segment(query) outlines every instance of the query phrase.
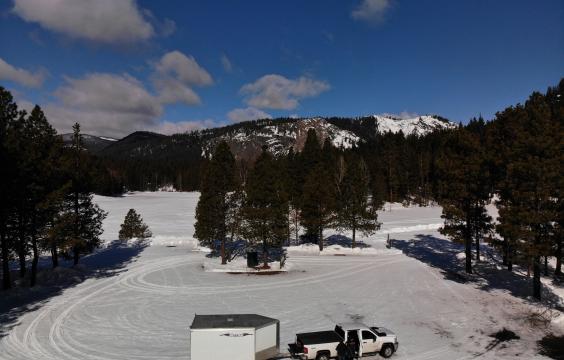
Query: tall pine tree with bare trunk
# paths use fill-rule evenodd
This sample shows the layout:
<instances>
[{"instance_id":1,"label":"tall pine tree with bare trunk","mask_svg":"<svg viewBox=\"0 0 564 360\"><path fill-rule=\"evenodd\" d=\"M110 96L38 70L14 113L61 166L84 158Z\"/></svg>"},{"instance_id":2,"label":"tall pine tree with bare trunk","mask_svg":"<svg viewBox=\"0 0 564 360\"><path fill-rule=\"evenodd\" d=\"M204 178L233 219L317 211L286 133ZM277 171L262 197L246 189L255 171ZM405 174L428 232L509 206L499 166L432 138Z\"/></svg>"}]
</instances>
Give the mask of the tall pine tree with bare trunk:
<instances>
[{"instance_id":1,"label":"tall pine tree with bare trunk","mask_svg":"<svg viewBox=\"0 0 564 360\"><path fill-rule=\"evenodd\" d=\"M12 136L12 129L14 124L21 115L21 112L14 101L11 93L0 86L0 162L2 165L2 170L0 173L0 197L2 200L0 206L0 246L3 278L2 281L2 288L7 289L11 287L10 267L9 263L11 256L11 245L8 235L8 218L15 204L14 203L13 191L15 186L14 176L17 162L14 155L9 146L10 139Z\"/></svg>"},{"instance_id":2,"label":"tall pine tree with bare trunk","mask_svg":"<svg viewBox=\"0 0 564 360\"><path fill-rule=\"evenodd\" d=\"M467 273L472 273L472 247L474 236L488 227L489 218L485 213L485 206L490 198L488 182L488 174L483 149L477 136L462 127L450 134L442 154L439 159L438 164L440 177L441 195L439 202L443 208L442 217L445 224L439 231L453 240L465 244L465 269Z\"/></svg>"},{"instance_id":3,"label":"tall pine tree with bare trunk","mask_svg":"<svg viewBox=\"0 0 564 360\"><path fill-rule=\"evenodd\" d=\"M268 247L272 245L281 246L288 236L288 201L286 193L283 186L282 177L279 170L271 154L263 146L263 150L250 173L245 186L246 197L242 211L244 219L244 231L245 237L255 243L261 243L263 250L263 266L268 268Z\"/></svg>"},{"instance_id":4,"label":"tall pine tree with bare trunk","mask_svg":"<svg viewBox=\"0 0 564 360\"><path fill-rule=\"evenodd\" d=\"M344 230L348 230L352 231L352 248L356 248L356 236L357 232L361 232L365 236L372 234L378 229L380 225L377 220L377 209L370 200L370 176L366 164L362 158L351 157L345 166L344 175L339 188L338 201L338 228Z\"/></svg>"},{"instance_id":5,"label":"tall pine tree with bare trunk","mask_svg":"<svg viewBox=\"0 0 564 360\"><path fill-rule=\"evenodd\" d=\"M220 241L220 255L222 264L226 264L228 259L226 251L226 240L228 233L228 217L230 203L228 200L229 193L235 190L237 184L235 160L227 143L223 141L217 145L217 146L210 161L204 171L202 177L200 197L196 209L195 237L203 244L214 247L216 241Z\"/></svg>"}]
</instances>

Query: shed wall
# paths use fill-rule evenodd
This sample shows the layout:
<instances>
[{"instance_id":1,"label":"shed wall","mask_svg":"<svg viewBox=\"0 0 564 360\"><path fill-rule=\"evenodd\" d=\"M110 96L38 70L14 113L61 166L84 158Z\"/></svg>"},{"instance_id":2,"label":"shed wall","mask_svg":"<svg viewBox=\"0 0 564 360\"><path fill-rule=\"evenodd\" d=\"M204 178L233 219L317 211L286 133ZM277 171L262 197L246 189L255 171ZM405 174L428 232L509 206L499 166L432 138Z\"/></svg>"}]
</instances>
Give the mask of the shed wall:
<instances>
[{"instance_id":1,"label":"shed wall","mask_svg":"<svg viewBox=\"0 0 564 360\"><path fill-rule=\"evenodd\" d=\"M255 342L256 360L262 360L270 358L276 356L278 353L279 339L278 322L256 330L255 338Z\"/></svg>"},{"instance_id":2,"label":"shed wall","mask_svg":"<svg viewBox=\"0 0 564 360\"><path fill-rule=\"evenodd\" d=\"M229 359L232 360L255 360L255 338L254 329L199 329L197 330L191 330L190 350L191 358L193 360Z\"/></svg>"}]
</instances>

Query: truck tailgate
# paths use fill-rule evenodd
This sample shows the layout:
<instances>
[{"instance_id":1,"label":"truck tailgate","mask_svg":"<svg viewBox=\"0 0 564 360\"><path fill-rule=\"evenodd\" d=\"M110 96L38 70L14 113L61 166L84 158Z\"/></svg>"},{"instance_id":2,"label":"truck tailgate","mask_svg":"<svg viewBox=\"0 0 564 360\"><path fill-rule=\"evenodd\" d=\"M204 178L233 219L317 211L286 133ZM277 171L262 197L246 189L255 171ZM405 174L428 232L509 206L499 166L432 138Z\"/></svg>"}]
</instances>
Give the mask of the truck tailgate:
<instances>
[{"instance_id":1,"label":"truck tailgate","mask_svg":"<svg viewBox=\"0 0 564 360\"><path fill-rule=\"evenodd\" d=\"M289 344L288 345L288 349L291 355L295 355L302 354L303 350L303 346L293 343Z\"/></svg>"}]
</instances>

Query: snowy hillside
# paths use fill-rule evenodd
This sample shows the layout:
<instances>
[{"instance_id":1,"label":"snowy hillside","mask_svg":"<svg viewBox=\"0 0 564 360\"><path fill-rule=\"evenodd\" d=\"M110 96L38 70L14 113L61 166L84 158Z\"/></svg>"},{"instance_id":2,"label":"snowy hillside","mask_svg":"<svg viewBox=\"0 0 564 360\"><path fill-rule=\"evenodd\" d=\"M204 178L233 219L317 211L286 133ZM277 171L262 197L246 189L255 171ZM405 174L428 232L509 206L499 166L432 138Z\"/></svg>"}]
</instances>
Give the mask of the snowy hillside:
<instances>
[{"instance_id":1,"label":"snowy hillside","mask_svg":"<svg viewBox=\"0 0 564 360\"><path fill-rule=\"evenodd\" d=\"M335 147L347 149L351 148L360 142L361 138L350 131L341 129L322 118L309 118L292 121L282 121L278 120L262 121L254 125L252 129L245 127L234 128L233 130L212 138L206 142L203 148L203 154L207 154L221 141L226 141L230 146L233 152L244 158L252 158L258 156L261 150L263 145L267 145L269 150L276 155L287 153L292 147L296 152L302 149L306 139L308 130L314 129L322 143L328 138Z\"/></svg>"},{"instance_id":2,"label":"snowy hillside","mask_svg":"<svg viewBox=\"0 0 564 360\"><path fill-rule=\"evenodd\" d=\"M118 141L118 139L113 138L109 137L97 136L86 134L82 134L81 137L83 146L89 151L93 152L97 152L102 150L108 146ZM73 133L66 133L62 134L62 138L65 145L70 145L73 141Z\"/></svg>"},{"instance_id":3,"label":"snowy hillside","mask_svg":"<svg viewBox=\"0 0 564 360\"><path fill-rule=\"evenodd\" d=\"M388 132L397 133L401 131L406 135L411 134L424 135L433 131L443 129L451 129L457 126L455 123L445 120L435 116L426 115L410 118L398 118L387 115L373 115L372 117L377 120L377 125L379 133L384 133Z\"/></svg>"},{"instance_id":4,"label":"snowy hillside","mask_svg":"<svg viewBox=\"0 0 564 360\"><path fill-rule=\"evenodd\" d=\"M308 129L314 129L322 143L328 138L335 147L348 149L373 136L365 131L355 132L346 129L346 125L352 125L344 119L315 117L311 118L296 119L292 121L278 119L258 121L251 125L235 127L218 136L213 136L216 130L211 129L202 133L211 135L203 148L203 154L207 154L220 141L225 140L230 146L233 152L244 158L253 158L259 154L263 145L267 145L270 151L276 154L287 153L291 147L296 151L300 151L304 145ZM436 130L456 128L456 124L438 116L427 115L410 118L399 118L388 115L373 115L367 119L374 122L373 127L378 132L383 133L390 132L397 133L401 131L406 135L412 134L425 135ZM359 118L352 120L352 124L359 123L368 118Z\"/></svg>"},{"instance_id":5,"label":"snowy hillside","mask_svg":"<svg viewBox=\"0 0 564 360\"><path fill-rule=\"evenodd\" d=\"M208 156L220 141L226 141L237 158L253 161L261 152L264 145L275 155L285 154L291 149L298 151L302 150L309 129L314 129L321 143L328 139L337 148L348 149L374 139L378 132L383 133L390 131L396 133L401 130L406 135L411 134L424 135L436 130L455 127L455 124L439 116L428 115L406 119L402 119L387 115L375 115L356 118L320 117L294 119L288 118L266 119L236 123L231 125L170 136L140 131L131 134L118 141L111 141L101 138L97 141L103 141L105 146L99 153L110 159L149 159L186 161L191 158L195 163L202 156Z\"/></svg>"}]
</instances>

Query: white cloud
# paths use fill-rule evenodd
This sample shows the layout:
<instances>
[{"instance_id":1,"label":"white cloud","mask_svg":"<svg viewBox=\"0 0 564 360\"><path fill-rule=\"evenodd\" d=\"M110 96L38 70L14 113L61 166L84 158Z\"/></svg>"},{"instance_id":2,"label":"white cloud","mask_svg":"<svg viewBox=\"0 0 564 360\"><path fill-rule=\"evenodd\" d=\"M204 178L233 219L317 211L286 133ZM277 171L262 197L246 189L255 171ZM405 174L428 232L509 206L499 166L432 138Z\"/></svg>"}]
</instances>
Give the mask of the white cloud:
<instances>
[{"instance_id":1,"label":"white cloud","mask_svg":"<svg viewBox=\"0 0 564 360\"><path fill-rule=\"evenodd\" d=\"M194 86L207 86L213 84L213 80L211 76L205 69L200 66L192 56L187 56L179 51L172 51L167 53L154 65L155 71L152 77L153 84L159 95L159 98L162 103L174 103L181 102L190 105L196 105L201 103L200 97L196 93L191 87Z\"/></svg>"},{"instance_id":2,"label":"white cloud","mask_svg":"<svg viewBox=\"0 0 564 360\"><path fill-rule=\"evenodd\" d=\"M54 92L57 102L48 104L44 109L49 118L59 132L69 132L75 122L80 122L85 133L118 137L128 134L133 131L143 129L165 133L183 132L209 126L211 120L177 122L159 122L165 104L182 103L193 105L201 103L200 97L192 90L191 85L201 86L213 84L213 80L207 71L198 65L194 58L176 51L164 55L157 63L153 64L154 71L150 78L156 92L149 92L142 82L128 74L92 73L80 78L65 78L65 83Z\"/></svg>"},{"instance_id":3,"label":"white cloud","mask_svg":"<svg viewBox=\"0 0 564 360\"><path fill-rule=\"evenodd\" d=\"M172 20L166 18L162 21L156 18L151 11L146 9L142 9L142 13L151 24L155 30L158 35L164 37L170 36L172 34L176 31L176 23Z\"/></svg>"},{"instance_id":4,"label":"white cloud","mask_svg":"<svg viewBox=\"0 0 564 360\"><path fill-rule=\"evenodd\" d=\"M13 89L10 90L10 91L16 103L17 103L18 109L26 111L27 113L31 113L36 104L33 103L25 98L25 95L17 90Z\"/></svg>"},{"instance_id":5,"label":"white cloud","mask_svg":"<svg viewBox=\"0 0 564 360\"><path fill-rule=\"evenodd\" d=\"M27 87L36 88L40 87L43 83L46 77L46 72L42 70L34 73L20 68L16 68L0 58L0 80L5 80L12 81L19 84Z\"/></svg>"},{"instance_id":6,"label":"white cloud","mask_svg":"<svg viewBox=\"0 0 564 360\"><path fill-rule=\"evenodd\" d=\"M145 128L145 130L167 135L177 134L181 133L190 132L195 130L199 130L217 126L217 123L212 119L207 119L203 120L184 121L176 122L164 121L154 126Z\"/></svg>"},{"instance_id":7,"label":"white cloud","mask_svg":"<svg viewBox=\"0 0 564 360\"><path fill-rule=\"evenodd\" d=\"M14 6L13 11L25 21L37 23L46 29L60 33L72 38L85 39L97 42L110 44L129 43L147 40L155 35L155 29L138 6L135 0L14 0ZM166 23L167 31L171 31L171 23Z\"/></svg>"},{"instance_id":8,"label":"white cloud","mask_svg":"<svg viewBox=\"0 0 564 360\"><path fill-rule=\"evenodd\" d=\"M157 123L156 118L151 116L137 113L126 113L114 111L108 111L107 109L93 110L86 110L66 107L51 103L46 106L44 110L51 124L56 128L59 133L67 133L72 132L72 125L77 122L81 124L81 132L94 135L117 137L116 138L125 136L136 130L143 129Z\"/></svg>"},{"instance_id":9,"label":"white cloud","mask_svg":"<svg viewBox=\"0 0 564 360\"><path fill-rule=\"evenodd\" d=\"M164 19L164 21L160 24L159 31L160 29L160 34L165 37L172 35L176 30L176 24L173 20L169 19Z\"/></svg>"},{"instance_id":10,"label":"white cloud","mask_svg":"<svg viewBox=\"0 0 564 360\"><path fill-rule=\"evenodd\" d=\"M221 59L221 63L225 72L230 73L232 72L233 68L232 64L228 57L224 54L222 54Z\"/></svg>"},{"instance_id":11,"label":"white cloud","mask_svg":"<svg viewBox=\"0 0 564 360\"><path fill-rule=\"evenodd\" d=\"M79 122L84 132L96 135L123 136L135 130L158 125L158 119L163 113L162 105L158 98L148 92L140 81L127 74L120 75L103 73L94 73L78 79L72 78L66 78L66 83L55 91L55 95L60 102L49 104L45 107L45 111L50 121L59 132L69 132L75 122Z\"/></svg>"},{"instance_id":12,"label":"white cloud","mask_svg":"<svg viewBox=\"0 0 564 360\"><path fill-rule=\"evenodd\" d=\"M239 122L251 120L264 119L271 119L272 117L271 115L261 110L251 107L245 108L239 108L231 110L227 115L230 120L234 122Z\"/></svg>"},{"instance_id":13,"label":"white cloud","mask_svg":"<svg viewBox=\"0 0 564 360\"><path fill-rule=\"evenodd\" d=\"M153 79L153 83L158 93L158 97L161 102L165 104L176 103L181 102L190 105L196 105L201 104L201 99L192 89L176 79L169 77L162 78L154 77Z\"/></svg>"},{"instance_id":14,"label":"white cloud","mask_svg":"<svg viewBox=\"0 0 564 360\"><path fill-rule=\"evenodd\" d=\"M362 2L352 11L351 16L353 19L358 20L370 22L379 22L383 20L385 14L389 9L391 5L390 0L362 0Z\"/></svg>"},{"instance_id":15,"label":"white cloud","mask_svg":"<svg viewBox=\"0 0 564 360\"><path fill-rule=\"evenodd\" d=\"M304 98L317 96L321 93L330 89L330 85L326 82L317 80L303 76L297 79L288 79L280 75L274 74L270 74L260 78L253 83L247 84L240 89L240 93L246 96L246 103L251 106L258 108L281 109L289 110L294 109L299 105L299 100Z\"/></svg>"},{"instance_id":16,"label":"white cloud","mask_svg":"<svg viewBox=\"0 0 564 360\"><path fill-rule=\"evenodd\" d=\"M80 79L66 78L66 84L56 90L55 94L65 105L86 110L94 110L103 109L116 112L146 114L153 116L159 115L162 111L161 106L157 99L146 90L141 82L128 74L120 75L101 73L91 73Z\"/></svg>"},{"instance_id":17,"label":"white cloud","mask_svg":"<svg viewBox=\"0 0 564 360\"><path fill-rule=\"evenodd\" d=\"M165 54L155 66L157 71L161 75L174 77L187 85L205 86L213 84L213 80L210 74L205 69L200 66L192 56L187 56L179 51L172 51Z\"/></svg>"}]
</instances>

